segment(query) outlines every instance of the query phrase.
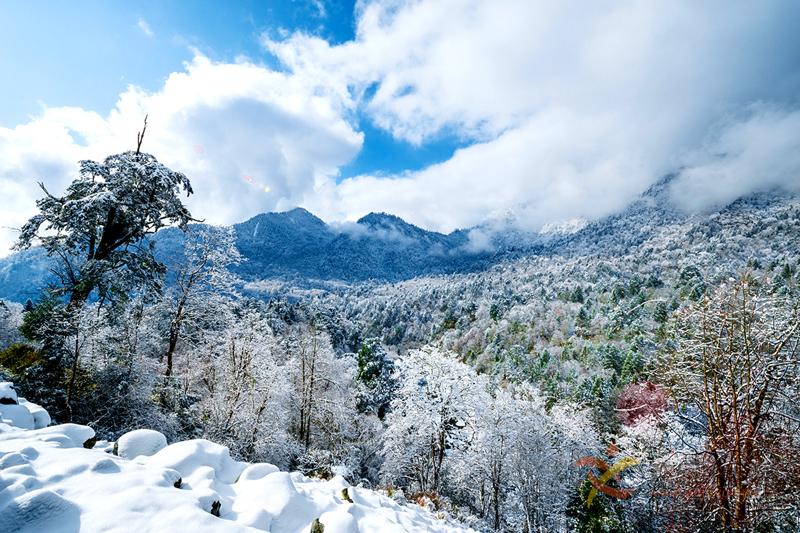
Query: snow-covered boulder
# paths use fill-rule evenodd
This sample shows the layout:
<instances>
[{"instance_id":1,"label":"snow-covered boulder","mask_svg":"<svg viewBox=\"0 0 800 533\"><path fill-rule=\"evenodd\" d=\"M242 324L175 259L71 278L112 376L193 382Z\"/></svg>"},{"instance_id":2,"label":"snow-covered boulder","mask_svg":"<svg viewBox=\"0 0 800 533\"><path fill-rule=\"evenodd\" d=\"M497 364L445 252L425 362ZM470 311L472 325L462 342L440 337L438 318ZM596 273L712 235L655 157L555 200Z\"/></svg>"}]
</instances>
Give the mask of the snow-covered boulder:
<instances>
[{"instance_id":1,"label":"snow-covered boulder","mask_svg":"<svg viewBox=\"0 0 800 533\"><path fill-rule=\"evenodd\" d=\"M201 479L205 478L214 479L227 484L234 483L247 464L233 460L227 447L202 439L194 439L172 444L162 449L152 456L142 461L146 464L176 470L182 475L184 480Z\"/></svg>"},{"instance_id":2,"label":"snow-covered boulder","mask_svg":"<svg viewBox=\"0 0 800 533\"><path fill-rule=\"evenodd\" d=\"M246 481L252 481L264 478L268 475L280 470L274 465L267 463L255 463L246 467L241 473L238 479L239 482Z\"/></svg>"},{"instance_id":3,"label":"snow-covered boulder","mask_svg":"<svg viewBox=\"0 0 800 533\"><path fill-rule=\"evenodd\" d=\"M34 418L30 411L21 405L15 403L13 404L0 404L0 422L2 422L21 429L34 429L35 427Z\"/></svg>"},{"instance_id":4,"label":"snow-covered boulder","mask_svg":"<svg viewBox=\"0 0 800 533\"><path fill-rule=\"evenodd\" d=\"M30 412L33 417L34 425L34 429L40 429L48 426L52 423L49 413L42 407L37 404L27 401L25 398L19 397L19 405L23 406Z\"/></svg>"},{"instance_id":5,"label":"snow-covered boulder","mask_svg":"<svg viewBox=\"0 0 800 533\"><path fill-rule=\"evenodd\" d=\"M23 493L12 500L0 509L0 528L4 531L69 533L79 531L81 526L80 513L78 506L52 490L38 489Z\"/></svg>"},{"instance_id":6,"label":"snow-covered boulder","mask_svg":"<svg viewBox=\"0 0 800 533\"><path fill-rule=\"evenodd\" d=\"M0 382L0 405L5 404L18 404L18 398L16 390L14 388L13 383L5 381Z\"/></svg>"},{"instance_id":7,"label":"snow-covered boulder","mask_svg":"<svg viewBox=\"0 0 800 533\"><path fill-rule=\"evenodd\" d=\"M323 531L335 531L341 533L358 533L359 531L355 517L345 507L339 507L334 510L325 512L320 517L318 522L324 526Z\"/></svg>"},{"instance_id":8,"label":"snow-covered boulder","mask_svg":"<svg viewBox=\"0 0 800 533\"><path fill-rule=\"evenodd\" d=\"M152 456L167 446L167 439L163 434L157 431L148 429L138 429L124 434L118 439L116 448L118 456L128 459L130 459L140 456Z\"/></svg>"},{"instance_id":9,"label":"snow-covered boulder","mask_svg":"<svg viewBox=\"0 0 800 533\"><path fill-rule=\"evenodd\" d=\"M39 429L44 428L51 423L50 417L46 410L40 406L31 402L28 402L25 398L19 397L12 382L0 382L0 423L22 429Z\"/></svg>"},{"instance_id":10,"label":"snow-covered boulder","mask_svg":"<svg viewBox=\"0 0 800 533\"><path fill-rule=\"evenodd\" d=\"M57 426L53 426L35 431L36 435L40 436L41 440L48 442L57 443L66 448L80 448L87 447L89 443L93 444L95 433L93 429L87 426L76 424L62 424Z\"/></svg>"}]
</instances>

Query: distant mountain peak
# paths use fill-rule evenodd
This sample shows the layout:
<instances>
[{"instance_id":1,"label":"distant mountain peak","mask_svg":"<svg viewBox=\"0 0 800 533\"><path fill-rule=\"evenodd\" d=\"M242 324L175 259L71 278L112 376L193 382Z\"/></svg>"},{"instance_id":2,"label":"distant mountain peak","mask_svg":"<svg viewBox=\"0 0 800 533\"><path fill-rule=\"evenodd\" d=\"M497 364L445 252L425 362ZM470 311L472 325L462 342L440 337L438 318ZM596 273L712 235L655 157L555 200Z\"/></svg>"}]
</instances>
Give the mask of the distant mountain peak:
<instances>
[{"instance_id":1,"label":"distant mountain peak","mask_svg":"<svg viewBox=\"0 0 800 533\"><path fill-rule=\"evenodd\" d=\"M259 214L242 223L246 225L265 222L281 223L285 221L290 221L296 223L301 223L305 225L326 226L324 221L307 210L303 208L298 207L287 211L279 212L268 212Z\"/></svg>"},{"instance_id":2,"label":"distant mountain peak","mask_svg":"<svg viewBox=\"0 0 800 533\"><path fill-rule=\"evenodd\" d=\"M317 219L317 217L310 212L304 208L300 207L296 207L285 212L279 212L276 214L284 214L288 216L295 217L308 217Z\"/></svg>"},{"instance_id":3,"label":"distant mountain peak","mask_svg":"<svg viewBox=\"0 0 800 533\"><path fill-rule=\"evenodd\" d=\"M357 224L372 226L399 227L413 226L397 216L383 212L372 212L358 219Z\"/></svg>"}]
</instances>

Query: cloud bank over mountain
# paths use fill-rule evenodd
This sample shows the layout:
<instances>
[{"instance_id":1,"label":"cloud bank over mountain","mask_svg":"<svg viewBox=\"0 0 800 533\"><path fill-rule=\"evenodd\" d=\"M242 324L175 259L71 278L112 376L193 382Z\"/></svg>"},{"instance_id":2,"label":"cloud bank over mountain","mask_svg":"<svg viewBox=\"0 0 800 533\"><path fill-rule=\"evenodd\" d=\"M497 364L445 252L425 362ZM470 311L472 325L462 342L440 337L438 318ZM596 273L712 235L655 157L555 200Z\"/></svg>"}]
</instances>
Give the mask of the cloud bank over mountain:
<instances>
[{"instance_id":1,"label":"cloud bank over mountain","mask_svg":"<svg viewBox=\"0 0 800 533\"><path fill-rule=\"evenodd\" d=\"M799 10L786 3L748 4L675 2L670 4L510 2L373 2L363 5L355 41L336 47L304 34L265 44L299 76L317 80L328 75L330 86L354 87L371 119L401 138L416 143L452 131L475 142L445 162L417 172L393 176L358 176L337 185L332 203L319 205L318 212L332 211L343 217L366 206L399 214L411 222L443 230L467 226L511 212L530 229L552 221L580 217L593 218L617 209L665 173L695 164L707 176L711 161L698 155L720 142L737 144L736 150L714 155L715 163L732 169L709 180L697 167L676 186L676 196L695 209L754 187L795 183L799 180L797 159L764 157L789 152L800 136L796 121L784 120L797 110L800 64L800 41L793 29ZM744 133L772 121L782 126L766 137Z\"/></svg>"},{"instance_id":2,"label":"cloud bank over mountain","mask_svg":"<svg viewBox=\"0 0 800 533\"><path fill-rule=\"evenodd\" d=\"M148 93L131 85L108 115L77 108L47 107L25 124L0 129L0 191L5 201L0 226L17 228L34 210L37 178L58 192L75 176L77 159L96 158L131 147L144 114L151 115L144 149L191 177L198 195L189 201L195 215L214 223L232 223L261 212L301 205L329 221L354 220L371 211L387 211L431 230L448 231L511 215L524 230L571 218L595 218L619 209L665 173L683 169L673 186L673 197L689 210L703 210L750 191L775 186L795 188L800 180L800 36L800 5L787 2L569 3L455 0L402 2L389 0L358 3L356 39L336 45L312 35L297 33L278 39L262 36L265 52L279 59L277 68L245 57L229 63L212 61L199 54L180 71L169 76L160 90ZM341 168L356 157L364 144L363 122L370 121L400 141L422 146L442 138L454 138L464 145L447 160L413 172L340 177ZM0 249L5 251L15 234L0 229Z\"/></svg>"}]
</instances>

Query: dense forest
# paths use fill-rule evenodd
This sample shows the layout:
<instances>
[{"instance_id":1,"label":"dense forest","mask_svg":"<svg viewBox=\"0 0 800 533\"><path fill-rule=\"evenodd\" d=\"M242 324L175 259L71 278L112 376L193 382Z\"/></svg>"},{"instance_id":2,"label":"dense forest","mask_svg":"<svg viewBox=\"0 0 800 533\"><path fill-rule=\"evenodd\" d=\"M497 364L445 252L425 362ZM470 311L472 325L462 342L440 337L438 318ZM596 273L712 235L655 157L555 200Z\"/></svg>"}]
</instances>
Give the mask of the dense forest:
<instances>
[{"instance_id":1,"label":"dense forest","mask_svg":"<svg viewBox=\"0 0 800 533\"><path fill-rule=\"evenodd\" d=\"M22 229L17 248L39 247L52 259L52 281L26 303L0 301L0 381L13 381L20 394L46 408L55 422L89 425L100 439L112 442L138 427L158 430L171 442L202 437L228 447L234 458L327 479L335 475L481 531L737 531L788 532L800 529L800 212L797 198L772 192L744 198L711 213L686 215L650 205L647 194L629 210L470 272L431 275L391 282L360 280L309 287L289 278L253 280L232 228L198 225L180 199L193 191L188 179L139 150L81 163L80 175L63 194L43 190L38 213ZM172 225L182 232L181 250L164 257L152 235ZM402 259L403 242L387 242Z\"/></svg>"}]
</instances>

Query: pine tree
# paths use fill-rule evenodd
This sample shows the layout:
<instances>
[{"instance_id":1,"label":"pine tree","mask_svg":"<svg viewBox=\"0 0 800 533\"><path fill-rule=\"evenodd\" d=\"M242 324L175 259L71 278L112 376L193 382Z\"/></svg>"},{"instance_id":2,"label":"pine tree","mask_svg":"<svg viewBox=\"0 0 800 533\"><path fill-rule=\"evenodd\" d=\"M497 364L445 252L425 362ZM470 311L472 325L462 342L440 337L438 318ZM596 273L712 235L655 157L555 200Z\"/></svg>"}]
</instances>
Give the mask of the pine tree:
<instances>
[{"instance_id":1,"label":"pine tree","mask_svg":"<svg viewBox=\"0 0 800 533\"><path fill-rule=\"evenodd\" d=\"M370 412L375 414L382 420L388 411L397 383L393 376L394 364L376 338L364 342L356 355L358 368L357 377L366 389L359 394L358 407L361 412Z\"/></svg>"}]
</instances>

